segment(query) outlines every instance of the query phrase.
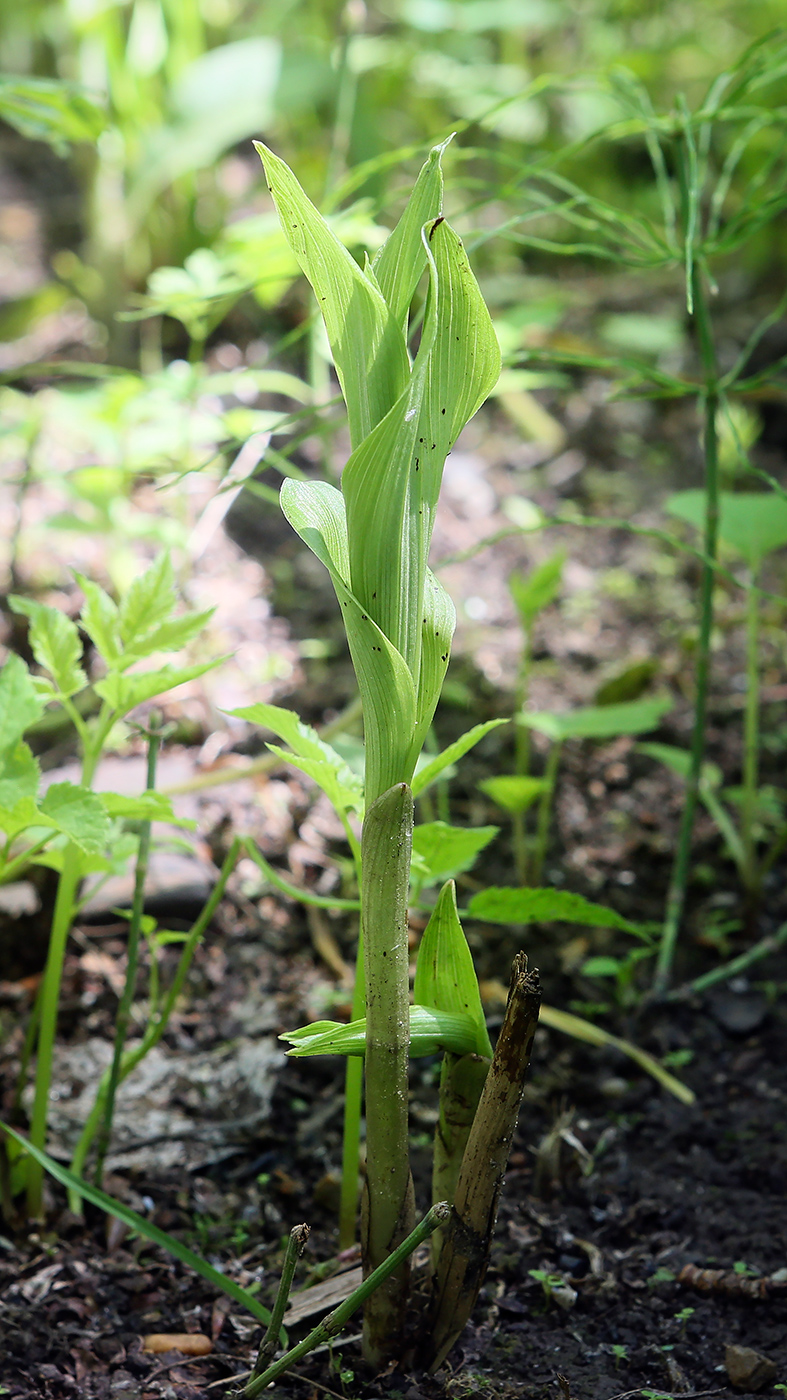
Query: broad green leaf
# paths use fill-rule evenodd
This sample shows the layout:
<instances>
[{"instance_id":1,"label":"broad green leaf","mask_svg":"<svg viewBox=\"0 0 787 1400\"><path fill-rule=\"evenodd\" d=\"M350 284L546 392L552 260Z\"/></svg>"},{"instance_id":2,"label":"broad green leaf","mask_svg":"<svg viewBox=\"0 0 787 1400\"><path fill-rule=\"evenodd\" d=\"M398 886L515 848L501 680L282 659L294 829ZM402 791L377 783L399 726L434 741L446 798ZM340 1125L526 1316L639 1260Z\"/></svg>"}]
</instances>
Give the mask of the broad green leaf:
<instances>
[{"instance_id":1,"label":"broad green leaf","mask_svg":"<svg viewBox=\"0 0 787 1400\"><path fill-rule=\"evenodd\" d=\"M477 1033L475 1052L480 1055L491 1057L492 1049L488 1034L472 957L457 911L455 885L451 879L443 886L418 948L413 998L416 1005L431 1007L444 1012L467 1014L475 1024Z\"/></svg>"},{"instance_id":2,"label":"broad green leaf","mask_svg":"<svg viewBox=\"0 0 787 1400\"><path fill-rule=\"evenodd\" d=\"M289 167L260 142L255 142L286 238L312 286L322 314L347 408L352 446L357 447L396 402L406 383L410 366L403 332L381 293L364 274L343 244L338 240L300 186Z\"/></svg>"},{"instance_id":3,"label":"broad green leaf","mask_svg":"<svg viewBox=\"0 0 787 1400\"><path fill-rule=\"evenodd\" d=\"M13 802L3 802L0 806L0 828L5 834L8 839L13 839L22 832L38 824L44 827L50 824L42 819L32 796L24 796Z\"/></svg>"},{"instance_id":4,"label":"broad green leaf","mask_svg":"<svg viewBox=\"0 0 787 1400\"><path fill-rule=\"evenodd\" d=\"M597 705L604 706L611 704L628 702L639 699L659 670L658 662L651 658L632 663L600 685L597 690L594 698Z\"/></svg>"},{"instance_id":5,"label":"broad green leaf","mask_svg":"<svg viewBox=\"0 0 787 1400\"><path fill-rule=\"evenodd\" d=\"M641 733L656 728L662 718L673 706L669 697L663 696L624 703L584 708L562 713L540 712L523 712L517 716L517 722L542 733L554 742L562 742L569 739L604 739Z\"/></svg>"},{"instance_id":6,"label":"broad green leaf","mask_svg":"<svg viewBox=\"0 0 787 1400\"><path fill-rule=\"evenodd\" d=\"M562 922L594 927L618 929L644 939L648 937L639 926L609 908L593 903L574 893L547 888L491 887L471 897L468 909L469 916L488 922L502 924L540 922Z\"/></svg>"},{"instance_id":7,"label":"broad green leaf","mask_svg":"<svg viewBox=\"0 0 787 1400\"><path fill-rule=\"evenodd\" d=\"M425 763L416 771L411 786L415 798L432 785L443 772L458 761L488 733L499 726L511 722L506 719L495 719L474 726L437 756Z\"/></svg>"},{"instance_id":8,"label":"broad green leaf","mask_svg":"<svg viewBox=\"0 0 787 1400\"><path fill-rule=\"evenodd\" d=\"M44 701L37 693L27 667L18 655L10 653L0 672L0 756L9 750L16 750L17 742L28 727L37 721L44 709Z\"/></svg>"},{"instance_id":9,"label":"broad green leaf","mask_svg":"<svg viewBox=\"0 0 787 1400\"><path fill-rule=\"evenodd\" d=\"M36 660L52 677L59 695L67 698L84 688L88 681L79 663L82 655L82 646L76 624L59 610L18 595L11 595L8 600L13 612L27 616L30 620L29 641Z\"/></svg>"},{"instance_id":10,"label":"broad green leaf","mask_svg":"<svg viewBox=\"0 0 787 1400\"><path fill-rule=\"evenodd\" d=\"M57 829L67 835L81 850L90 855L99 854L105 849L110 835L110 823L107 811L100 797L89 789L66 782L54 785L49 788L39 805L40 814Z\"/></svg>"},{"instance_id":11,"label":"broad green leaf","mask_svg":"<svg viewBox=\"0 0 787 1400\"><path fill-rule=\"evenodd\" d=\"M150 654L146 639L172 614L176 601L172 564L168 554L163 551L144 573L134 580L119 605L119 629L123 644L138 655Z\"/></svg>"},{"instance_id":12,"label":"broad green leaf","mask_svg":"<svg viewBox=\"0 0 787 1400\"><path fill-rule=\"evenodd\" d=\"M121 717L146 700L166 693L172 689L207 672L220 664L224 658L217 658L211 661L180 668L171 666L138 674L122 674L114 671L95 684L96 693L109 704Z\"/></svg>"},{"instance_id":13,"label":"broad green leaf","mask_svg":"<svg viewBox=\"0 0 787 1400\"><path fill-rule=\"evenodd\" d=\"M413 295L426 265L426 257L422 240L422 227L433 220L442 212L443 184L441 161L443 152L452 138L432 149L418 176L405 209L398 223L372 261L372 269L378 285L396 321L404 327Z\"/></svg>"},{"instance_id":14,"label":"broad green leaf","mask_svg":"<svg viewBox=\"0 0 787 1400\"><path fill-rule=\"evenodd\" d=\"M271 1319L270 1313L253 1295L188 1249L181 1241L159 1229L147 1219L85 1181L51 1158L8 1125L0 1122L0 1127L18 1146L40 1163L53 1178L102 1210L118 1219L135 1233L161 1248L197 1273L215 1288L246 1308L257 1320L267 1324ZM279 1334L286 1345L286 1333Z\"/></svg>"},{"instance_id":15,"label":"broad green leaf","mask_svg":"<svg viewBox=\"0 0 787 1400\"><path fill-rule=\"evenodd\" d=\"M165 621L146 636L142 642L128 646L124 658L130 662L155 653L176 651L185 646L202 631L215 611L215 607L199 612L191 612Z\"/></svg>"},{"instance_id":16,"label":"broad green leaf","mask_svg":"<svg viewBox=\"0 0 787 1400\"><path fill-rule=\"evenodd\" d=\"M416 701L416 725L411 753L412 765L416 763L427 736L440 696L450 657L450 650L456 623L456 612L452 601L444 588L427 568L424 583L422 637Z\"/></svg>"},{"instance_id":17,"label":"broad green leaf","mask_svg":"<svg viewBox=\"0 0 787 1400\"><path fill-rule=\"evenodd\" d=\"M528 631L537 615L554 600L560 590L565 554L565 550L558 550L546 561L527 574L513 573L509 579L509 588L521 620L524 629Z\"/></svg>"},{"instance_id":18,"label":"broad green leaf","mask_svg":"<svg viewBox=\"0 0 787 1400\"><path fill-rule=\"evenodd\" d=\"M499 775L483 780L478 784L479 788L499 806L511 814L522 814L529 810L549 785L545 780L523 775Z\"/></svg>"},{"instance_id":19,"label":"broad green leaf","mask_svg":"<svg viewBox=\"0 0 787 1400\"><path fill-rule=\"evenodd\" d=\"M742 493L720 492L718 537L739 553L755 573L765 557L774 550L787 545L787 501L774 492ZM705 527L706 493L701 490L690 490L674 494L666 501L666 509L672 514L690 523L701 533Z\"/></svg>"},{"instance_id":20,"label":"broad green leaf","mask_svg":"<svg viewBox=\"0 0 787 1400\"><path fill-rule=\"evenodd\" d=\"M40 776L40 768L38 762L27 744L21 741L3 754L0 763L0 805L6 808L11 808L23 798L35 798L38 791Z\"/></svg>"},{"instance_id":21,"label":"broad green leaf","mask_svg":"<svg viewBox=\"0 0 787 1400\"><path fill-rule=\"evenodd\" d=\"M548 1027L558 1030L578 1040L597 1046L613 1046L634 1061L684 1104L692 1104L696 1101L693 1091L667 1071L654 1057L629 1041L615 1036L582 1018L541 1003L539 1020Z\"/></svg>"},{"instance_id":22,"label":"broad green leaf","mask_svg":"<svg viewBox=\"0 0 787 1400\"><path fill-rule=\"evenodd\" d=\"M480 853L499 832L499 828L495 826L468 828L453 827L441 821L419 824L413 830L413 880L421 886L442 883L471 868Z\"/></svg>"},{"instance_id":23,"label":"broad green leaf","mask_svg":"<svg viewBox=\"0 0 787 1400\"><path fill-rule=\"evenodd\" d=\"M367 806L396 783L409 780L415 760L411 757L412 737L415 731L416 699L412 678L402 657L358 602L345 582L349 569L344 503L340 492L326 483L285 481L281 494L282 510L292 526L329 571L343 614L349 645L363 703L366 750L365 790Z\"/></svg>"},{"instance_id":24,"label":"broad green leaf","mask_svg":"<svg viewBox=\"0 0 787 1400\"><path fill-rule=\"evenodd\" d=\"M415 1057L430 1056L444 1049L460 1055L478 1052L478 1027L472 1016L462 1013L451 1013L413 1004L410 1008L410 1056ZM292 1057L332 1054L363 1056L366 1045L366 1023L364 1018L349 1023L321 1022L279 1036L292 1045L288 1053Z\"/></svg>"},{"instance_id":25,"label":"broad green leaf","mask_svg":"<svg viewBox=\"0 0 787 1400\"><path fill-rule=\"evenodd\" d=\"M86 598L80 616L80 624L91 639L102 658L110 665L118 656L121 650L118 609L114 601L98 584L76 572L75 577Z\"/></svg>"}]
</instances>

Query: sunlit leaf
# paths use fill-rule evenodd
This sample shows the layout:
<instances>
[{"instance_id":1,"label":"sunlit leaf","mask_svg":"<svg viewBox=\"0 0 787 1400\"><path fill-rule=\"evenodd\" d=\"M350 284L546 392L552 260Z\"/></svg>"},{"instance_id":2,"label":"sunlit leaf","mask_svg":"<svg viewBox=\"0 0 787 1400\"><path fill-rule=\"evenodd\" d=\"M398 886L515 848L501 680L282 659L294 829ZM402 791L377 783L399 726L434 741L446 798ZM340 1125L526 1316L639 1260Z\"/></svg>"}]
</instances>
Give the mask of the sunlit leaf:
<instances>
[{"instance_id":1,"label":"sunlit leaf","mask_svg":"<svg viewBox=\"0 0 787 1400\"><path fill-rule=\"evenodd\" d=\"M430 1056L447 1049L458 1055L477 1053L478 1027L473 1017L464 1013L451 1013L413 1004L410 1008L410 1056L415 1057ZM366 1018L347 1023L318 1022L300 1029L282 1034L279 1038L292 1044L288 1054L293 1057L332 1054L363 1056L366 1046Z\"/></svg>"},{"instance_id":2,"label":"sunlit leaf","mask_svg":"<svg viewBox=\"0 0 787 1400\"><path fill-rule=\"evenodd\" d=\"M429 760L417 769L411 785L414 797L419 795L435 782L440 775L457 762L488 733L502 725L510 722L506 719L494 719L474 726L437 756Z\"/></svg>"},{"instance_id":3,"label":"sunlit leaf","mask_svg":"<svg viewBox=\"0 0 787 1400\"><path fill-rule=\"evenodd\" d=\"M774 550L787 545L787 500L774 492L746 493L720 492L718 530L719 538L739 553L753 571L757 571L764 558ZM704 528L706 493L700 490L692 490L673 494L665 504L669 512L693 525L700 533Z\"/></svg>"},{"instance_id":4,"label":"sunlit leaf","mask_svg":"<svg viewBox=\"0 0 787 1400\"><path fill-rule=\"evenodd\" d=\"M594 927L618 929L643 938L647 937L638 925L606 907L589 901L575 893L548 888L491 887L474 895L468 905L468 915L487 922L503 924L539 922L562 922Z\"/></svg>"},{"instance_id":5,"label":"sunlit leaf","mask_svg":"<svg viewBox=\"0 0 787 1400\"><path fill-rule=\"evenodd\" d=\"M537 801L549 785L545 780L523 775L497 775L481 781L477 786L495 803L511 814L523 814Z\"/></svg>"},{"instance_id":6,"label":"sunlit leaf","mask_svg":"<svg viewBox=\"0 0 787 1400\"><path fill-rule=\"evenodd\" d=\"M413 878L419 885L442 883L471 868L480 853L499 832L499 828L495 826L468 828L453 827L441 821L416 825L413 834Z\"/></svg>"},{"instance_id":7,"label":"sunlit leaf","mask_svg":"<svg viewBox=\"0 0 787 1400\"><path fill-rule=\"evenodd\" d=\"M79 664L82 654L82 646L76 624L60 610L19 595L10 595L9 603L13 611L26 616L30 619L29 642L36 660L51 676L60 695L67 698L84 688L87 683L86 675Z\"/></svg>"},{"instance_id":8,"label":"sunlit leaf","mask_svg":"<svg viewBox=\"0 0 787 1400\"><path fill-rule=\"evenodd\" d=\"M99 854L105 849L110 833L110 823L107 811L100 797L89 789L69 783L60 783L50 787L40 802L40 812L57 830L63 832L82 850L89 854Z\"/></svg>"},{"instance_id":9,"label":"sunlit leaf","mask_svg":"<svg viewBox=\"0 0 787 1400\"><path fill-rule=\"evenodd\" d=\"M25 663L15 653L9 653L0 673L0 755L11 749L15 749L17 743L27 728L37 721L44 709L44 702L36 691Z\"/></svg>"},{"instance_id":10,"label":"sunlit leaf","mask_svg":"<svg viewBox=\"0 0 787 1400\"><path fill-rule=\"evenodd\" d=\"M491 1057L492 1049L487 1030L472 956L457 912L455 884L451 879L443 886L419 945L413 996L415 1004L453 1013L462 1013L470 1017L476 1026L477 1040L474 1049L477 1054Z\"/></svg>"},{"instance_id":11,"label":"sunlit leaf","mask_svg":"<svg viewBox=\"0 0 787 1400\"><path fill-rule=\"evenodd\" d=\"M665 695L631 702L584 708L562 713L542 712L524 712L517 716L517 722L543 734L554 742L562 742L569 739L604 739L646 732L657 727L661 719L672 707L672 700Z\"/></svg>"}]
</instances>

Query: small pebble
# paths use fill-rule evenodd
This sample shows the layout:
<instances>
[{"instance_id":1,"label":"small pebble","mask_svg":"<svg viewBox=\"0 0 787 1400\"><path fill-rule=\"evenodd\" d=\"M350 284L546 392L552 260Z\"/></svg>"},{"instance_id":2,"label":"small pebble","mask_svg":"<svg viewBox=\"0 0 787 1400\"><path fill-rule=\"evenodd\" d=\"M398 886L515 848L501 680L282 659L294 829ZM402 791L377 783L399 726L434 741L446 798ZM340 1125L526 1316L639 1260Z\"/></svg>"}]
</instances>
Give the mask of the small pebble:
<instances>
[{"instance_id":1,"label":"small pebble","mask_svg":"<svg viewBox=\"0 0 787 1400\"><path fill-rule=\"evenodd\" d=\"M748 1393L758 1392L775 1381L777 1374L777 1367L773 1361L751 1348L735 1345L727 1345L725 1352L725 1367L729 1380L735 1388Z\"/></svg>"}]
</instances>

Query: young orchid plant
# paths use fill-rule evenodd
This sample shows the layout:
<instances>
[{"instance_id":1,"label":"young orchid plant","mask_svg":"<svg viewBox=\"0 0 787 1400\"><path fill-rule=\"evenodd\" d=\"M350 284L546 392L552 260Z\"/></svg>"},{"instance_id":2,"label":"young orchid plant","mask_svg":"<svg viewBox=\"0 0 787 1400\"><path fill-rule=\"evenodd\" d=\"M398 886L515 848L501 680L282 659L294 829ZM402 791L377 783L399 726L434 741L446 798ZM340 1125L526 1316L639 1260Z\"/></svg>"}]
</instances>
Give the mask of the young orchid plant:
<instances>
[{"instance_id":1,"label":"young orchid plant","mask_svg":"<svg viewBox=\"0 0 787 1400\"><path fill-rule=\"evenodd\" d=\"M435 1199L449 1199L491 1054L472 961L456 911L453 884L445 885L420 948L413 1008L409 996L408 909L414 794L487 731L482 725L414 776L445 677L455 623L453 605L427 564L444 463L457 436L494 387L500 371L500 355L491 320L460 239L442 215L442 145L430 151L401 218L374 260L361 269L308 199L290 169L265 146L257 145L285 234L318 299L348 413L351 449L339 489L325 482L286 480L281 495L283 514L329 572L340 605L363 705L365 769L363 796L354 792L324 744L317 751L304 728L270 705L240 711L288 739L298 764L329 786L341 811L364 811L360 848L361 920L358 966L363 995L351 1026L314 1025L291 1034L294 1054L339 1053L364 1060L367 1146L362 1235L365 1272L370 1273L392 1254L413 1229L414 1207L408 1148L408 1055L446 1051L440 1144L435 1163ZM408 1281L406 1263L372 1294L365 1305L364 1342L367 1358L379 1363L401 1350ZM412 356L408 340L411 301L425 272L429 280L420 343Z\"/></svg>"}]
</instances>

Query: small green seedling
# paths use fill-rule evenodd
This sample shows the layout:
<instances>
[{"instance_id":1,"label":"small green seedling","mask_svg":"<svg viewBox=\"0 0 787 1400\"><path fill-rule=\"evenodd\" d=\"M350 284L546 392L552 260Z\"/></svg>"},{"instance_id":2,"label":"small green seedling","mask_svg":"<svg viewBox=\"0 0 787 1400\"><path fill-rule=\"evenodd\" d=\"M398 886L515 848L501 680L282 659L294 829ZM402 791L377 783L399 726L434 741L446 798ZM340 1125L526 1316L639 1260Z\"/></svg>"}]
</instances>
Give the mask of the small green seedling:
<instances>
[{"instance_id":1,"label":"small green seedling","mask_svg":"<svg viewBox=\"0 0 787 1400\"><path fill-rule=\"evenodd\" d=\"M610 1345L610 1352L615 1357L616 1371L620 1366L620 1362L628 1360L628 1349L624 1344L614 1343Z\"/></svg>"},{"instance_id":2,"label":"small green seedling","mask_svg":"<svg viewBox=\"0 0 787 1400\"><path fill-rule=\"evenodd\" d=\"M685 1338L687 1324L696 1311L692 1306L686 1306L674 1315L674 1320L680 1324L680 1335Z\"/></svg>"}]
</instances>

